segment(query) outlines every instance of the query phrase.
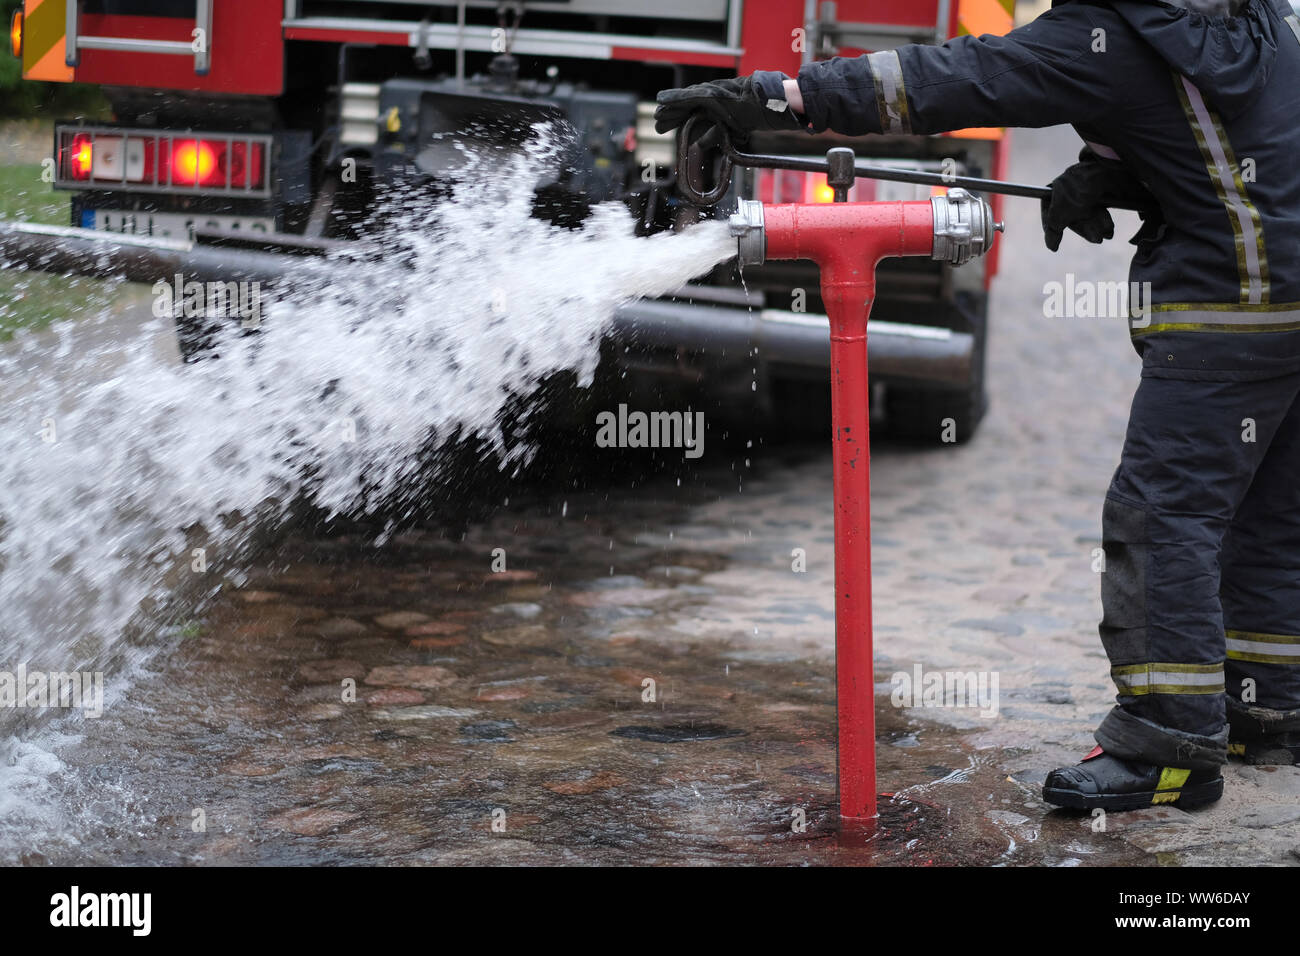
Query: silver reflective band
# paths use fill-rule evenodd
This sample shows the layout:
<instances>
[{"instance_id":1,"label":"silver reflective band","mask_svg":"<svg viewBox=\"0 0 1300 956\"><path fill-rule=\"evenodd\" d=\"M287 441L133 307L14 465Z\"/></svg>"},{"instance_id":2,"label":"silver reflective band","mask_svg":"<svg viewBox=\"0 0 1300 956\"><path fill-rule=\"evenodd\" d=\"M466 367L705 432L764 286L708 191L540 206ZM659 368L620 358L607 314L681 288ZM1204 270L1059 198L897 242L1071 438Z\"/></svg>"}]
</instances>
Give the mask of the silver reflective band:
<instances>
[{"instance_id":1,"label":"silver reflective band","mask_svg":"<svg viewBox=\"0 0 1300 956\"><path fill-rule=\"evenodd\" d=\"M1201 332L1280 332L1300 329L1300 308L1258 309L1232 308L1222 310L1202 308L1170 308L1157 305L1150 312L1147 326L1133 326L1131 332L1135 335L1174 331Z\"/></svg>"},{"instance_id":2,"label":"silver reflective band","mask_svg":"<svg viewBox=\"0 0 1300 956\"><path fill-rule=\"evenodd\" d=\"M897 53L891 50L869 54L867 58L872 74L881 129L882 133L911 133L911 129L901 64Z\"/></svg>"},{"instance_id":3,"label":"silver reflective band","mask_svg":"<svg viewBox=\"0 0 1300 956\"><path fill-rule=\"evenodd\" d=\"M1142 696L1150 694L1175 695L1199 695L1221 693L1225 691L1223 665L1195 665L1159 662L1142 665L1128 665L1112 668L1111 677L1121 696Z\"/></svg>"},{"instance_id":4,"label":"silver reflective band","mask_svg":"<svg viewBox=\"0 0 1300 956\"><path fill-rule=\"evenodd\" d=\"M1227 655L1229 659L1262 663L1300 664L1300 637L1227 630L1226 635Z\"/></svg>"},{"instance_id":5,"label":"silver reflective band","mask_svg":"<svg viewBox=\"0 0 1300 956\"><path fill-rule=\"evenodd\" d=\"M1202 674L1174 672L1151 671L1136 674L1116 675L1115 682L1122 686L1144 686L1156 684L1173 685L1204 686L1222 685L1224 679L1222 673L1208 673Z\"/></svg>"},{"instance_id":6,"label":"silver reflective band","mask_svg":"<svg viewBox=\"0 0 1300 956\"><path fill-rule=\"evenodd\" d=\"M1085 145L1089 147L1096 155L1102 158L1119 161L1121 158L1115 150L1103 144L1085 140Z\"/></svg>"},{"instance_id":7,"label":"silver reflective band","mask_svg":"<svg viewBox=\"0 0 1300 956\"><path fill-rule=\"evenodd\" d=\"M1260 217L1239 177L1237 162L1218 116L1210 110L1197 87L1184 76L1175 75L1181 86L1185 108L1199 146L1206 161L1207 171L1226 210L1233 229L1241 283L1241 299L1244 304L1267 303L1269 295L1266 258Z\"/></svg>"},{"instance_id":8,"label":"silver reflective band","mask_svg":"<svg viewBox=\"0 0 1300 956\"><path fill-rule=\"evenodd\" d=\"M1227 645L1229 650L1257 653L1269 653L1281 656L1295 657L1300 662L1300 644L1288 645L1228 638Z\"/></svg>"}]
</instances>

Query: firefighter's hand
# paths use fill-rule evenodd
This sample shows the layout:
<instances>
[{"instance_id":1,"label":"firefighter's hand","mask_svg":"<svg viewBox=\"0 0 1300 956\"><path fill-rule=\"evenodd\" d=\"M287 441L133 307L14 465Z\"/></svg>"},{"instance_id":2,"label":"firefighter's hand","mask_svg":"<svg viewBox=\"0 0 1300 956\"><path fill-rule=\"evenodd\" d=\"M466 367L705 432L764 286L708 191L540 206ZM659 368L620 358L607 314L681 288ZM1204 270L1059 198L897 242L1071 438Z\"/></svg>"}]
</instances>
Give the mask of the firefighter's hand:
<instances>
[{"instance_id":1,"label":"firefighter's hand","mask_svg":"<svg viewBox=\"0 0 1300 956\"><path fill-rule=\"evenodd\" d=\"M1053 253L1058 250L1065 229L1070 229L1091 243L1099 243L1114 236L1114 222L1108 210L1109 205L1146 208L1142 219L1147 220L1158 208L1155 199L1138 178L1120 161L1100 158L1086 146L1080 153L1080 161L1070 167L1051 183L1051 198L1042 200L1041 214L1045 243Z\"/></svg>"},{"instance_id":2,"label":"firefighter's hand","mask_svg":"<svg viewBox=\"0 0 1300 956\"><path fill-rule=\"evenodd\" d=\"M760 71L745 77L718 80L662 91L658 94L655 115L656 131L665 133L682 125L692 114L701 113L716 123L726 127L733 137L743 142L753 130L794 130L803 128L803 124L786 102L784 90L785 74L773 71Z\"/></svg>"}]
</instances>

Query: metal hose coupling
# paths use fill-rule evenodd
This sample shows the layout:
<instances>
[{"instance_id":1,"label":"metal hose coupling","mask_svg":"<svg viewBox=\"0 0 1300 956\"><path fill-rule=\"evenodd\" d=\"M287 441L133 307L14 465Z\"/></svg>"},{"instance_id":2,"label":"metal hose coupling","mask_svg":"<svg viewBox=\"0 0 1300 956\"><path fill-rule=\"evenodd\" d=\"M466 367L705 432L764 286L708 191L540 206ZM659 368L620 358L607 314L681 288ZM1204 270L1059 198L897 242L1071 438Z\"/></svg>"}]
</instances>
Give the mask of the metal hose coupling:
<instances>
[{"instance_id":1,"label":"metal hose coupling","mask_svg":"<svg viewBox=\"0 0 1300 956\"><path fill-rule=\"evenodd\" d=\"M983 198L975 196L963 188L952 188L944 195L931 197L934 220L934 237L932 260L945 261L955 266L964 264L973 257L985 254L991 249L995 232L1005 231L1003 223L994 221L991 208Z\"/></svg>"},{"instance_id":2,"label":"metal hose coupling","mask_svg":"<svg viewBox=\"0 0 1300 956\"><path fill-rule=\"evenodd\" d=\"M739 200L737 211L730 216L728 222L729 233L738 239L738 263L742 266L763 264L766 260L766 238L764 228L764 219L763 204L755 200Z\"/></svg>"}]
</instances>

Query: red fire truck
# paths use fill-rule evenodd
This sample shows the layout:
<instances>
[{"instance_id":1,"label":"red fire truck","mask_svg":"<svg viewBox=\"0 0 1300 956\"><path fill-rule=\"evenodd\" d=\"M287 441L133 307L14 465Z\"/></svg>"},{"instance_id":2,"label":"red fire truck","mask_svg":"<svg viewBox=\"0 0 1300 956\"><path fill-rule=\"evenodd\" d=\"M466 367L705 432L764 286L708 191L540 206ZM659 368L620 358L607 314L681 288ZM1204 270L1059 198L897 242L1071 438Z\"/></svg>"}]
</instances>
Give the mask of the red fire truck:
<instances>
[{"instance_id":1,"label":"red fire truck","mask_svg":"<svg viewBox=\"0 0 1300 956\"><path fill-rule=\"evenodd\" d=\"M55 128L56 188L72 190L72 226L206 241L248 241L269 249L319 249L366 232L377 192L396 182L438 184L461 155L446 146L448 132L499 148L521 145L537 120L557 119L572 133L556 175L537 192L536 214L564 224L580 223L595 202L624 201L645 233L674 228L699 216L673 188L674 141L653 131L653 98L663 88L764 68L795 74L802 62L916 42L937 43L960 33L1003 33L1012 27L1012 0L419 0L26 0L10 31L27 79L100 84L113 109L113 123L60 122ZM609 360L659 391L708 389L720 408L741 407L760 419L806 424L825 406L830 349L814 265L775 263L747 271L743 289L731 264L662 300L644 301L621 311L612 333ZM946 418L954 419L958 439L971 437L983 413L988 286L998 264L994 253L959 269L924 259L897 259L883 263L870 327L874 406L895 434L936 441ZM870 162L1002 178L1007 155L1004 130L974 129L937 137L881 136L852 143ZM775 201L831 201L824 176L783 170L738 173L730 196ZM835 136L770 134L751 143L759 153L813 154L840 143ZM851 199L925 198L931 188L859 179ZM181 321L182 350L194 355L204 338Z\"/></svg>"}]
</instances>

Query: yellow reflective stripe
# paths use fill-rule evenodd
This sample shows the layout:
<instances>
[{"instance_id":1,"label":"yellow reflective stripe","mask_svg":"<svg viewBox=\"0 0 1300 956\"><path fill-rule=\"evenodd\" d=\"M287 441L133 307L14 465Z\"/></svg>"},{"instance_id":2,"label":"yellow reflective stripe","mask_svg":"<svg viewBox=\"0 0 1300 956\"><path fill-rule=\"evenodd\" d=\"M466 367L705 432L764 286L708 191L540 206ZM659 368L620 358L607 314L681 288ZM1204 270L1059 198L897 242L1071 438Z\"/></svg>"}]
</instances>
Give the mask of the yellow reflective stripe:
<instances>
[{"instance_id":1,"label":"yellow reflective stripe","mask_svg":"<svg viewBox=\"0 0 1300 956\"><path fill-rule=\"evenodd\" d=\"M1111 668L1111 676L1120 696L1140 696L1154 694L1205 695L1225 692L1224 677L1222 664L1204 665L1164 662L1152 662L1143 664L1127 665Z\"/></svg>"},{"instance_id":2,"label":"yellow reflective stripe","mask_svg":"<svg viewBox=\"0 0 1300 956\"><path fill-rule=\"evenodd\" d=\"M1228 629L1226 633L1227 657L1232 660L1260 663L1300 665L1300 636L1284 635L1241 631Z\"/></svg>"},{"instance_id":3,"label":"yellow reflective stripe","mask_svg":"<svg viewBox=\"0 0 1300 956\"><path fill-rule=\"evenodd\" d=\"M867 58L872 74L882 132L910 134L911 130L902 67L896 51L888 50L869 54Z\"/></svg>"},{"instance_id":4,"label":"yellow reflective stripe","mask_svg":"<svg viewBox=\"0 0 1300 956\"><path fill-rule=\"evenodd\" d=\"M1189 696L1221 694L1225 692L1225 685L1221 679L1217 684L1202 686L1193 686L1182 684L1171 684L1161 683L1131 686L1123 686L1117 681L1116 683L1120 696L1129 697L1147 696L1152 694Z\"/></svg>"},{"instance_id":5,"label":"yellow reflective stripe","mask_svg":"<svg viewBox=\"0 0 1300 956\"><path fill-rule=\"evenodd\" d=\"M1177 311L1194 311L1240 313L1249 313L1253 314L1292 311L1300 312L1300 302L1264 303L1257 304L1210 302L1198 303L1165 302L1152 305L1152 310L1156 312Z\"/></svg>"},{"instance_id":6,"label":"yellow reflective stripe","mask_svg":"<svg viewBox=\"0 0 1300 956\"><path fill-rule=\"evenodd\" d=\"M1204 332L1249 333L1280 332L1300 330L1300 322L1280 325L1268 324L1245 325L1227 324L1218 325L1204 324L1172 323L1153 324L1132 329L1130 334L1134 337L1162 332Z\"/></svg>"},{"instance_id":7,"label":"yellow reflective stripe","mask_svg":"<svg viewBox=\"0 0 1300 956\"><path fill-rule=\"evenodd\" d=\"M1264 643L1292 646L1298 647L1296 653L1300 655L1300 636L1253 632L1231 629L1227 629L1226 633L1229 638L1236 638Z\"/></svg>"},{"instance_id":8,"label":"yellow reflective stripe","mask_svg":"<svg viewBox=\"0 0 1300 956\"><path fill-rule=\"evenodd\" d=\"M1162 769L1161 775L1157 785L1157 791L1162 791L1181 788L1190 775L1190 769L1167 767Z\"/></svg>"},{"instance_id":9,"label":"yellow reflective stripe","mask_svg":"<svg viewBox=\"0 0 1300 956\"><path fill-rule=\"evenodd\" d=\"M1226 209L1233 233L1238 265L1242 303L1266 303L1269 295L1268 270L1260 217L1245 191L1235 159L1218 115L1206 104L1197 87L1184 77L1174 73L1175 85L1216 193Z\"/></svg>"},{"instance_id":10,"label":"yellow reflective stripe","mask_svg":"<svg viewBox=\"0 0 1300 956\"><path fill-rule=\"evenodd\" d=\"M1154 804L1175 802L1180 795L1179 791L1186 782L1190 775L1190 769L1166 767L1162 770L1152 802Z\"/></svg>"},{"instance_id":11,"label":"yellow reflective stripe","mask_svg":"<svg viewBox=\"0 0 1300 956\"><path fill-rule=\"evenodd\" d=\"M1300 660L1295 657L1282 655L1229 650L1227 654L1228 658L1236 661L1254 663L1288 665L1295 665L1300 664Z\"/></svg>"},{"instance_id":12,"label":"yellow reflective stripe","mask_svg":"<svg viewBox=\"0 0 1300 956\"><path fill-rule=\"evenodd\" d=\"M1222 673L1222 664L1194 664L1171 662L1151 662L1117 666L1112 668L1112 674L1127 674L1148 673L1154 671L1169 673L1201 675L1210 675Z\"/></svg>"}]
</instances>

